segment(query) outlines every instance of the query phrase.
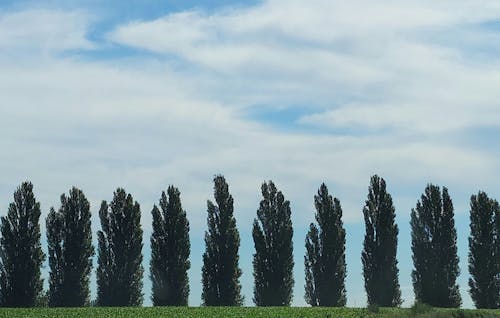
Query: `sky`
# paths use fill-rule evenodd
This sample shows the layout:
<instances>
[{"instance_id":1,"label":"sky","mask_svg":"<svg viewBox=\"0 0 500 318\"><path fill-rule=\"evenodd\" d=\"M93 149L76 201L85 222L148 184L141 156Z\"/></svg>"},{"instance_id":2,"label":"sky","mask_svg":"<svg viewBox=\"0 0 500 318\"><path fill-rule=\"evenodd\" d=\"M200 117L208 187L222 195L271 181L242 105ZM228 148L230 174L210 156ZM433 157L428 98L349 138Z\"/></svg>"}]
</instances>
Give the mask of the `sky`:
<instances>
[{"instance_id":1,"label":"sky","mask_svg":"<svg viewBox=\"0 0 500 318\"><path fill-rule=\"evenodd\" d=\"M97 213L101 200L111 200L116 187L124 187L141 205L146 275L144 281L145 305L151 305L148 273L151 208L170 184L177 186L191 225L190 306L201 304L201 270L206 224L206 201L213 198L213 175L224 174L235 202L235 215L241 237L240 260L245 305L252 306L252 225L260 199L260 184L271 179L291 203L294 232L295 284L293 306L304 306L304 242L309 223L314 220L313 197L322 182L327 184L331 194L340 200L347 234L347 306L366 306L360 255L364 231L362 212L372 174L383 176L394 201L400 231L398 253L403 306L413 304L409 216L428 182L448 187L455 207L461 274L458 280L464 307L473 307L468 291L467 249L469 197L482 189L492 197L500 197L500 140L500 3L496 0L383 0L379 1L295 0L234 1L156 0L50 0L44 1L0 0L0 215L5 215L17 185L31 179L42 208L42 233L45 237L44 220L51 206L59 207L59 196L75 185L84 190L92 205L94 234L99 228ZM95 296L95 276L91 293ZM42 271L47 277L47 263Z\"/></svg>"}]
</instances>

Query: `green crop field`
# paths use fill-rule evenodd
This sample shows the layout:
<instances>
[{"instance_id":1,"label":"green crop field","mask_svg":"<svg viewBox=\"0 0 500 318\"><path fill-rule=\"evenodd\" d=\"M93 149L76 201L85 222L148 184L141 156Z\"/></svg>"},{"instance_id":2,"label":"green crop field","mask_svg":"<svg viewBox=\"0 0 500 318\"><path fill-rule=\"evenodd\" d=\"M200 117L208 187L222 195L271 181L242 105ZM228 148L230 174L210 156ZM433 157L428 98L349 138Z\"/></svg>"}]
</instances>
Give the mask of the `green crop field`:
<instances>
[{"instance_id":1,"label":"green crop field","mask_svg":"<svg viewBox=\"0 0 500 318\"><path fill-rule=\"evenodd\" d=\"M224 308L218 307L171 307L119 308L95 308L44 308L22 309L0 309L0 317L17 318L78 318L82 317L103 318L157 318L161 317L182 318L217 318L221 317L240 318L307 318L343 318L366 317L406 317L439 318L453 317L460 318L489 318L500 317L500 310L457 310L433 309L429 312L418 314L412 313L410 309L394 309L382 308L377 314L361 308L302 308L290 307L260 308L250 307L242 308L228 307Z\"/></svg>"}]
</instances>

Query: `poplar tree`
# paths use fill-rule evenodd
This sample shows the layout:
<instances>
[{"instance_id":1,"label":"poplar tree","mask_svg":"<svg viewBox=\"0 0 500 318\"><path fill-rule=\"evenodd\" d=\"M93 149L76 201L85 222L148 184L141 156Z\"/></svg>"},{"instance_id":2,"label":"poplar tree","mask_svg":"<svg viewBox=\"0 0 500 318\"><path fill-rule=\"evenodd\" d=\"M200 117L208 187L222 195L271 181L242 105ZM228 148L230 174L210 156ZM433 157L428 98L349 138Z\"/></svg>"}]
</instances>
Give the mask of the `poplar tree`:
<instances>
[{"instance_id":1,"label":"poplar tree","mask_svg":"<svg viewBox=\"0 0 500 318\"><path fill-rule=\"evenodd\" d=\"M293 233L291 215L290 202L285 199L281 191L278 191L273 182L263 183L261 190L263 198L257 211L257 217L254 221L252 234L255 246L255 252L253 260L254 290L254 295L253 300L257 306L289 306L292 300L294 283L293 272L294 261L293 260L293 245L292 241Z\"/></svg>"},{"instance_id":2,"label":"poplar tree","mask_svg":"<svg viewBox=\"0 0 500 318\"><path fill-rule=\"evenodd\" d=\"M240 245L240 237L236 225L236 221L234 215L233 197L230 195L228 185L222 174L214 177L214 190L215 204L209 200L207 202L207 209L208 215L207 219L208 231L205 232L205 239L206 249L203 255L202 280L203 287L202 294L202 301L205 306L241 306L244 300L241 294L241 288L240 279L242 272L239 266L239 257L238 253Z\"/></svg>"},{"instance_id":3,"label":"poplar tree","mask_svg":"<svg viewBox=\"0 0 500 318\"><path fill-rule=\"evenodd\" d=\"M386 307L393 307L401 305L401 293L398 275L397 258L398 227L395 221L395 210L391 195L387 192L385 180L375 174L371 179L368 196L363 211L366 231L364 241L362 255L363 273L368 304Z\"/></svg>"},{"instance_id":4,"label":"poplar tree","mask_svg":"<svg viewBox=\"0 0 500 318\"><path fill-rule=\"evenodd\" d=\"M306 283L305 288L305 299L308 304L312 306L345 306L346 302L346 296L345 281L346 273L345 250L345 231L342 220L342 209L339 200L329 195L327 186L323 182L314 198L316 213L315 217L318 225L311 223L309 232L306 237L306 254L304 258Z\"/></svg>"},{"instance_id":5,"label":"poplar tree","mask_svg":"<svg viewBox=\"0 0 500 318\"><path fill-rule=\"evenodd\" d=\"M41 212L40 205L36 200L31 182L24 182L14 193L14 201L9 206L7 216L1 217L0 230L1 234L0 243L0 304L5 307L32 307L36 305L37 301L42 294L43 282L41 275L41 266L45 258L40 241L40 228L39 221Z\"/></svg>"},{"instance_id":6,"label":"poplar tree","mask_svg":"<svg viewBox=\"0 0 500 318\"><path fill-rule=\"evenodd\" d=\"M143 270L142 263L142 239L143 233L140 222L141 215L139 203L133 201L132 195L126 193L124 189L118 188L114 194L114 198L109 205L106 201L102 202L99 213L102 231L98 231L98 257L97 280L97 305L102 306L140 306L143 300L142 287Z\"/></svg>"},{"instance_id":7,"label":"poplar tree","mask_svg":"<svg viewBox=\"0 0 500 318\"><path fill-rule=\"evenodd\" d=\"M500 260L500 209L496 209L495 222L495 227L494 238L495 252L494 256L496 260ZM497 270L496 283L498 287L499 290L500 288L500 262L497 262ZM496 307L500 309L500 296L498 300L497 298L497 303Z\"/></svg>"},{"instance_id":8,"label":"poplar tree","mask_svg":"<svg viewBox=\"0 0 500 318\"><path fill-rule=\"evenodd\" d=\"M495 232L495 219L499 213L499 205L497 201L489 198L485 192L480 191L477 195L471 196L470 209L470 225L469 248L468 261L469 259L469 271L471 275L469 279L469 291L472 299L477 308L499 308L500 304L500 255L496 254L495 239L498 243L498 238Z\"/></svg>"},{"instance_id":9,"label":"poplar tree","mask_svg":"<svg viewBox=\"0 0 500 318\"><path fill-rule=\"evenodd\" d=\"M92 245L91 220L90 204L81 190L74 187L69 192L69 197L64 194L60 198L61 206L57 212L52 207L46 221L50 273L49 278L49 289L48 298L49 306L58 307L78 307L90 305L89 277L92 267L92 258L94 254L94 249Z\"/></svg>"},{"instance_id":10,"label":"poplar tree","mask_svg":"<svg viewBox=\"0 0 500 318\"><path fill-rule=\"evenodd\" d=\"M412 246L414 269L411 276L416 300L437 307L459 307L461 303L459 288L456 280L460 272L456 243L457 236L454 221L454 211L452 201L445 186L441 191L438 186L428 184L424 193L411 213Z\"/></svg>"},{"instance_id":11,"label":"poplar tree","mask_svg":"<svg viewBox=\"0 0 500 318\"><path fill-rule=\"evenodd\" d=\"M152 211L153 223L153 232L151 236L151 249L150 276L152 283L152 301L154 306L188 306L189 287L188 272L190 265L189 257L190 253L189 228L189 223L186 216L186 212L182 208L179 190L173 186L169 186L167 190L168 195L162 192L158 208L155 204Z\"/></svg>"}]
</instances>

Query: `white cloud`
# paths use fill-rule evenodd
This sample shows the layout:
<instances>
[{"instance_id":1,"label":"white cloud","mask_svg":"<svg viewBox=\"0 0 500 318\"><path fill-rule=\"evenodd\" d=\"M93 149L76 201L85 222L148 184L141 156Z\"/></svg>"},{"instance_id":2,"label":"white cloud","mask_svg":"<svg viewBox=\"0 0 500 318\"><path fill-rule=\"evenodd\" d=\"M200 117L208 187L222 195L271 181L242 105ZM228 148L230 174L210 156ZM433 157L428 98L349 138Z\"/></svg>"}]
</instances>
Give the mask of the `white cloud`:
<instances>
[{"instance_id":1,"label":"white cloud","mask_svg":"<svg viewBox=\"0 0 500 318\"><path fill-rule=\"evenodd\" d=\"M500 122L500 113L495 107L493 100L479 110L463 105L463 101L450 102L450 106L446 105L441 106L435 101L423 101L420 103L391 105L363 104L359 105L353 104L344 105L339 108L320 113L303 116L298 122L308 125L318 125L330 128L353 128L376 133L377 130L388 129L395 131L400 131L404 134L415 134L458 133L465 129L485 127L497 127Z\"/></svg>"},{"instance_id":2,"label":"white cloud","mask_svg":"<svg viewBox=\"0 0 500 318\"><path fill-rule=\"evenodd\" d=\"M82 12L67 12L51 10L37 9L14 12L0 12L0 49L5 50L14 51L18 54L23 54L27 51L35 50L39 52L50 53L74 49L90 49L94 48L93 43L86 38L86 34L89 24L89 20L86 14Z\"/></svg>"},{"instance_id":3,"label":"white cloud","mask_svg":"<svg viewBox=\"0 0 500 318\"><path fill-rule=\"evenodd\" d=\"M407 1L385 1L368 4L364 1L309 1L307 5L300 1L273 0L249 8L225 10L211 14L198 11L175 13L153 21L139 21L119 26L109 34L109 39L117 43L161 53L173 54L193 65L201 67L200 73L217 84L202 85L201 92L209 96L229 96L228 101L247 108L256 104L303 105L321 108L324 112L305 116L298 122L324 126L366 126L370 128L410 128L419 133L450 132L479 125L499 125L500 120L496 104L500 74L497 70L500 63L498 59L476 59L467 55L471 44L476 47L487 46L491 41L492 31L485 31L478 25L500 18L500 7L497 1L483 1L479 4L468 1L423 2ZM440 34L454 34L461 39L461 45L439 42Z\"/></svg>"},{"instance_id":4,"label":"white cloud","mask_svg":"<svg viewBox=\"0 0 500 318\"><path fill-rule=\"evenodd\" d=\"M405 32L428 28L445 27L452 27L458 24L475 23L498 17L500 7L496 1L482 1L481 5L466 1L443 1L438 3L430 1L382 1L368 4L364 1L329 1L321 0L309 1L306 6L303 1L270 0L250 8L225 10L210 15L199 11L175 13L153 21L137 21L121 26L110 34L110 38L120 43L160 52L182 51L188 48L201 47L205 45L214 46L224 43L236 45L243 42L259 42L276 40L276 46L282 45L284 40L306 41L310 44L330 44L340 39L352 38L357 39L367 39L374 36L390 37ZM473 3L475 8L469 8Z\"/></svg>"}]
</instances>

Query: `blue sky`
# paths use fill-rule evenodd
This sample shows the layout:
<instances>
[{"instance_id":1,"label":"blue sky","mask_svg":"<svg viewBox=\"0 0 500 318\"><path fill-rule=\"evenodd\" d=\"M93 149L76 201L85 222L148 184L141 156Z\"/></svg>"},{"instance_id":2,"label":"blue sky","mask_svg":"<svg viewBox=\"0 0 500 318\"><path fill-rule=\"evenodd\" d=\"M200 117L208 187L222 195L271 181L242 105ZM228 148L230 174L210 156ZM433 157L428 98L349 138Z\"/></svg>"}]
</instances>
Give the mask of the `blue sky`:
<instances>
[{"instance_id":1,"label":"blue sky","mask_svg":"<svg viewBox=\"0 0 500 318\"><path fill-rule=\"evenodd\" d=\"M500 92L500 3L496 1L389 1L275 0L253 1L96 1L4 1L0 2L0 163L0 214L5 214L17 184L32 179L45 216L51 206L58 206L58 196L76 184L88 195L96 216L100 200L110 200L115 187L123 186L141 203L147 268L152 205L158 201L161 191L171 184L178 186L191 223L192 257L190 305L200 305L201 259L206 218L206 200L212 198L212 175L224 173L235 200L235 212L242 239L241 253L242 283L247 305L252 305L252 252L251 226L260 198L260 184L271 178L291 202L294 227L295 280L294 305L303 306L303 262L305 233L314 216L313 197L322 181L342 203L347 234L348 306L365 306L360 256L363 234L362 211L370 176L376 173L385 178L395 203L400 231L398 254L404 306L412 304L409 214L428 182L448 187L455 205L461 273L459 280L465 308L473 306L467 292L468 199L480 189L499 198L500 166L499 162ZM150 281L145 275L145 304L150 304ZM93 226L95 231L100 227L95 216Z\"/></svg>"}]
</instances>

